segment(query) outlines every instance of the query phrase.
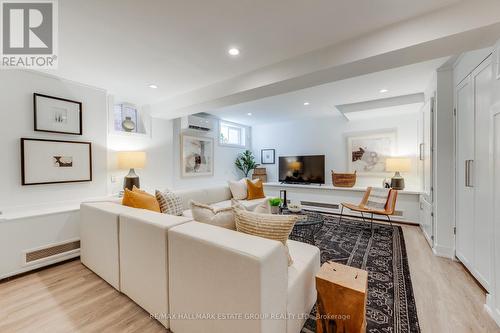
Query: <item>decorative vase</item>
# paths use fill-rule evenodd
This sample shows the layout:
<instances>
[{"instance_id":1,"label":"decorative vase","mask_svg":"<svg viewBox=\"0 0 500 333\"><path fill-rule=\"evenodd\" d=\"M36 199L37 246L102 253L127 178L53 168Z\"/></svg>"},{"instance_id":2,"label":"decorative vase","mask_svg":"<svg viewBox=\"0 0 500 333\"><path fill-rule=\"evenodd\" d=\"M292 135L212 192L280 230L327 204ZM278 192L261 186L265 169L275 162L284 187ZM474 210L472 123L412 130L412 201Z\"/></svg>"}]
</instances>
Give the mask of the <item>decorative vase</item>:
<instances>
[{"instance_id":1,"label":"decorative vase","mask_svg":"<svg viewBox=\"0 0 500 333\"><path fill-rule=\"evenodd\" d=\"M122 124L123 129L127 132L132 132L135 128L136 125L135 124L132 120L131 117L126 117Z\"/></svg>"}]
</instances>

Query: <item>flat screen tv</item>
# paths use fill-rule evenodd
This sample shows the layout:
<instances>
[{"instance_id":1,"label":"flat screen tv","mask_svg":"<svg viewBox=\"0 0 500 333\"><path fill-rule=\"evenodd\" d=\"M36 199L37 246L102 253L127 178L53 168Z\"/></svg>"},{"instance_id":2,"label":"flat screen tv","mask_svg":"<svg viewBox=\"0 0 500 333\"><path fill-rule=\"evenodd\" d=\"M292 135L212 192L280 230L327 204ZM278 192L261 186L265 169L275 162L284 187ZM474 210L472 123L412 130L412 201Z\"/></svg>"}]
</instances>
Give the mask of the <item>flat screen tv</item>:
<instances>
[{"instance_id":1,"label":"flat screen tv","mask_svg":"<svg viewBox=\"0 0 500 333\"><path fill-rule=\"evenodd\" d=\"M279 156L279 181L284 183L305 184L325 184L325 155L313 155L311 156Z\"/></svg>"}]
</instances>

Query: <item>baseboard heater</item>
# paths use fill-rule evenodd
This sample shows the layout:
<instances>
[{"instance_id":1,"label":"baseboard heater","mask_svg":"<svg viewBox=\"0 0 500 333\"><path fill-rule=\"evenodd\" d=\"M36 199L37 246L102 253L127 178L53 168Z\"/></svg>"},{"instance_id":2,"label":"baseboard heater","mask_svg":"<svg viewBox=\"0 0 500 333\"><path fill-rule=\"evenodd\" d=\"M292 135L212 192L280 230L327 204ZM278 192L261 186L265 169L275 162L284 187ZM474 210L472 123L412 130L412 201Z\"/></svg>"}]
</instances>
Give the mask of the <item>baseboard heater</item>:
<instances>
[{"instance_id":1,"label":"baseboard heater","mask_svg":"<svg viewBox=\"0 0 500 333\"><path fill-rule=\"evenodd\" d=\"M42 259L49 260L55 256L59 256L63 254L73 252L76 250L80 249L80 240L72 241L56 245L49 246L44 248L29 251L25 253L25 263L28 264L37 261L44 260Z\"/></svg>"}]
</instances>

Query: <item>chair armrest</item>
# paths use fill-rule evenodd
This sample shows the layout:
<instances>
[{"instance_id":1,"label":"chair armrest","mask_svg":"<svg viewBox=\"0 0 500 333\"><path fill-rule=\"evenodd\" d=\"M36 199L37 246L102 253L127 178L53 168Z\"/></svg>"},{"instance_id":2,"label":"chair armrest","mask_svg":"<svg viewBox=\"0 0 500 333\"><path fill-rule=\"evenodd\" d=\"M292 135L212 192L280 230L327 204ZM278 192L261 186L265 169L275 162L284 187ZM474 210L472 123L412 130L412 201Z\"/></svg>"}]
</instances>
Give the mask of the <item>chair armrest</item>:
<instances>
[{"instance_id":1,"label":"chair armrest","mask_svg":"<svg viewBox=\"0 0 500 333\"><path fill-rule=\"evenodd\" d=\"M170 311L172 316L170 324L173 332L215 332L219 333L232 332L281 333L286 331L286 318L279 320L268 318L248 319L249 315L285 315L287 310L287 285L288 259L284 246L279 242L249 235L218 227L196 222L191 222L169 229L169 273ZM194 315L204 314L217 316L227 314L241 314L241 317L224 320L188 320L176 318L176 316L185 314Z\"/></svg>"}]
</instances>

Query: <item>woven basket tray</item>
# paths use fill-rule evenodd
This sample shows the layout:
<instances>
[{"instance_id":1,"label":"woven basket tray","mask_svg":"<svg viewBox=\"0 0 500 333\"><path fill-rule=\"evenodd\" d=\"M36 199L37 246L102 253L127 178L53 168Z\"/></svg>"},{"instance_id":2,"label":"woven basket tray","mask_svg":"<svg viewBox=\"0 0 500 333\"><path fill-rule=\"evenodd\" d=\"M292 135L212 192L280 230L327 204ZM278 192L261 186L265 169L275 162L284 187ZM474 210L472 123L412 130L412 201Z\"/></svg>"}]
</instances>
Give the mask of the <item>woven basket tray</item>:
<instances>
[{"instance_id":1,"label":"woven basket tray","mask_svg":"<svg viewBox=\"0 0 500 333\"><path fill-rule=\"evenodd\" d=\"M332 181L334 186L339 187L352 187L355 185L357 176L356 177L356 172L352 173L335 173L332 169Z\"/></svg>"}]
</instances>

